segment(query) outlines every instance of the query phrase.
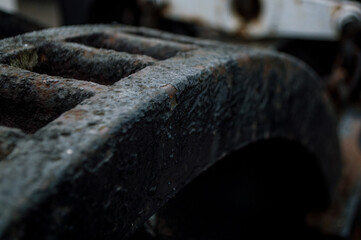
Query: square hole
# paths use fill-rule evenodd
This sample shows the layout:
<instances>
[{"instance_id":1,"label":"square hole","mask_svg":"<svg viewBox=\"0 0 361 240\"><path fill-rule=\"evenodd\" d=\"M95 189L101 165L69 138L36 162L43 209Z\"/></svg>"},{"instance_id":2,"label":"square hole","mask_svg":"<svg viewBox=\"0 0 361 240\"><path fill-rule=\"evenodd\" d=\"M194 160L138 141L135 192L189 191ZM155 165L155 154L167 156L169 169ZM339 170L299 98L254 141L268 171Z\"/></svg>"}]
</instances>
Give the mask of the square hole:
<instances>
[{"instance_id":1,"label":"square hole","mask_svg":"<svg viewBox=\"0 0 361 240\"><path fill-rule=\"evenodd\" d=\"M16 68L5 66L0 69L0 125L12 128L18 128L29 134L35 133L38 130L55 119L63 113L73 108L85 99L94 95L94 93L84 90L60 84L59 81L55 81L46 76L38 75Z\"/></svg>"},{"instance_id":2,"label":"square hole","mask_svg":"<svg viewBox=\"0 0 361 240\"><path fill-rule=\"evenodd\" d=\"M0 125L13 128L18 128L22 130L26 133L30 134L34 133L41 128L58 117L64 112L76 106L78 102L73 104L73 106L58 106L48 107L34 101L27 101L24 99L19 100L7 99L0 96Z\"/></svg>"},{"instance_id":3,"label":"square hole","mask_svg":"<svg viewBox=\"0 0 361 240\"><path fill-rule=\"evenodd\" d=\"M94 34L81 36L67 39L68 42L74 42L98 48L109 49L115 50L121 52L125 52L133 54L147 55L158 60L164 60L170 58L174 56L179 52L191 51L195 47L193 46L179 43L155 38L148 38L140 36L122 33L110 34L96 33Z\"/></svg>"},{"instance_id":4,"label":"square hole","mask_svg":"<svg viewBox=\"0 0 361 240\"><path fill-rule=\"evenodd\" d=\"M12 66L18 67L41 74L43 74L93 82L104 85L111 85L121 79L130 75L154 63L154 60L145 56L135 56L124 53L119 53L114 51L97 49L74 43L48 42L34 49L20 52L8 58L5 63Z\"/></svg>"}]
</instances>

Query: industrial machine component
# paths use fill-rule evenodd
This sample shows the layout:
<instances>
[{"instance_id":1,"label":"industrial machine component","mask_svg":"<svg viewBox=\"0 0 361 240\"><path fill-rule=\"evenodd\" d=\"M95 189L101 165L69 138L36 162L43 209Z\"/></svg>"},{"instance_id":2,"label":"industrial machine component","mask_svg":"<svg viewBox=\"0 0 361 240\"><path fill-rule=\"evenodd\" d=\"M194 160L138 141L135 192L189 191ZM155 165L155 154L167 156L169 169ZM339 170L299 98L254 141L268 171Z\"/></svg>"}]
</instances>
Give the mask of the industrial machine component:
<instances>
[{"instance_id":1,"label":"industrial machine component","mask_svg":"<svg viewBox=\"0 0 361 240\"><path fill-rule=\"evenodd\" d=\"M312 158L293 157L289 155L281 161L263 158L270 179L279 176L300 176L292 180L286 178L276 184L290 184L301 191L291 191L316 201L307 201L307 208L301 201L297 207L307 212L316 207L326 207L333 194L341 168L335 122L326 95L317 77L306 65L291 57L273 52L254 50L237 45L229 45L214 41L200 40L153 30L112 25L90 25L77 27L65 27L34 32L0 41L0 115L1 135L0 142L0 239L62 239L77 238L100 239L126 239L192 180L231 152L262 140L266 142L281 139L303 148ZM274 172L270 170L273 162L276 167ZM253 174L262 176L265 170ZM244 165L240 174L246 173Z\"/></svg>"},{"instance_id":2,"label":"industrial machine component","mask_svg":"<svg viewBox=\"0 0 361 240\"><path fill-rule=\"evenodd\" d=\"M355 106L346 108L341 117L339 125L339 134L343 165L342 176L338 185L334 200L332 204L326 211L316 213L310 215L308 220L310 224L316 226L324 232L344 239L356 240L360 238L361 197L360 191L361 181L361 112L359 108Z\"/></svg>"},{"instance_id":3,"label":"industrial machine component","mask_svg":"<svg viewBox=\"0 0 361 240\"><path fill-rule=\"evenodd\" d=\"M199 23L209 27L223 31L227 33L238 34L245 38L288 37L310 39L335 40L339 38L344 26L351 23L361 24L361 4L352 1L330 0L275 0L271 1L267 0L200 0L196 1L188 0L157 0L152 2L162 9L162 15L171 19L188 22ZM150 0L142 0L148 2Z\"/></svg>"}]
</instances>

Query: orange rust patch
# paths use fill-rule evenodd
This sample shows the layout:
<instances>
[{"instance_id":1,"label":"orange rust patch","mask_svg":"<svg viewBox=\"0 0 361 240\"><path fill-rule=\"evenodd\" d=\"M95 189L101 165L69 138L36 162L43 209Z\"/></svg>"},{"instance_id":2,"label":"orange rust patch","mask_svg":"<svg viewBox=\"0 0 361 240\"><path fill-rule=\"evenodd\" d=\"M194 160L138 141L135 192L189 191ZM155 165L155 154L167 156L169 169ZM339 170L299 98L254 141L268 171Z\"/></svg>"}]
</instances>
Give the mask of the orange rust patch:
<instances>
[{"instance_id":1,"label":"orange rust patch","mask_svg":"<svg viewBox=\"0 0 361 240\"><path fill-rule=\"evenodd\" d=\"M83 56L87 58L93 58L95 54L95 52L93 51L84 51Z\"/></svg>"},{"instance_id":2,"label":"orange rust patch","mask_svg":"<svg viewBox=\"0 0 361 240\"><path fill-rule=\"evenodd\" d=\"M160 9L160 12L161 14L166 16L170 14L171 10L171 7L169 3L165 3Z\"/></svg>"},{"instance_id":3,"label":"orange rust patch","mask_svg":"<svg viewBox=\"0 0 361 240\"><path fill-rule=\"evenodd\" d=\"M238 59L238 62L239 66L243 67L244 65L249 63L250 62L250 58L247 56L242 56L242 57Z\"/></svg>"},{"instance_id":4,"label":"orange rust patch","mask_svg":"<svg viewBox=\"0 0 361 240\"><path fill-rule=\"evenodd\" d=\"M355 120L353 120L350 124L350 128L352 129L352 133L348 136L342 137L341 140L341 144L342 158L345 164L345 169L343 170L347 173L343 174L346 175L350 180L348 181L354 183L358 179L361 177L361 150L358 145L359 138L359 134L361 131L361 123Z\"/></svg>"},{"instance_id":5,"label":"orange rust patch","mask_svg":"<svg viewBox=\"0 0 361 240\"><path fill-rule=\"evenodd\" d=\"M218 70L218 72L220 75L224 75L226 73L226 69L224 65L221 65Z\"/></svg>"},{"instance_id":6,"label":"orange rust patch","mask_svg":"<svg viewBox=\"0 0 361 240\"><path fill-rule=\"evenodd\" d=\"M259 14L257 17L246 21L242 16L239 16L238 19L239 19L238 21L240 24L238 28L235 32L235 35L242 38L246 39L250 39L251 35L250 34L250 28L261 28L263 23L261 18L262 14Z\"/></svg>"},{"instance_id":7,"label":"orange rust patch","mask_svg":"<svg viewBox=\"0 0 361 240\"><path fill-rule=\"evenodd\" d=\"M332 231L334 227L338 224L340 219L343 219L344 212L351 195L353 195L353 188L357 185L360 180L361 174L361 150L358 144L359 134L361 130L361 124L358 119L353 119L355 120L351 120L350 126L351 130L347 135L340 137L340 144L343 164L344 166L343 172L337 187L337 200L333 202L329 209L324 212L316 213L309 215L307 218L308 223L312 226L321 228L324 231Z\"/></svg>"},{"instance_id":8,"label":"orange rust patch","mask_svg":"<svg viewBox=\"0 0 361 240\"><path fill-rule=\"evenodd\" d=\"M40 57L40 61L42 62L46 62L47 60L47 56L45 54L41 54Z\"/></svg>"},{"instance_id":9,"label":"orange rust patch","mask_svg":"<svg viewBox=\"0 0 361 240\"><path fill-rule=\"evenodd\" d=\"M176 96L177 89L171 84L167 84L161 87L161 88L165 90L168 95L170 99L174 99Z\"/></svg>"},{"instance_id":10,"label":"orange rust patch","mask_svg":"<svg viewBox=\"0 0 361 240\"><path fill-rule=\"evenodd\" d=\"M71 110L66 113L65 112L64 118L68 120L69 119L79 120L83 120L85 118L85 114L88 112L86 110L74 109L72 110Z\"/></svg>"},{"instance_id":11,"label":"orange rust patch","mask_svg":"<svg viewBox=\"0 0 361 240\"><path fill-rule=\"evenodd\" d=\"M205 67L201 65L197 65L193 67L193 68L201 70L204 70L205 68Z\"/></svg>"},{"instance_id":12,"label":"orange rust patch","mask_svg":"<svg viewBox=\"0 0 361 240\"><path fill-rule=\"evenodd\" d=\"M146 67L147 68L144 68L141 70L133 74L140 77L141 77L145 76L149 74L149 72L153 71L152 70Z\"/></svg>"},{"instance_id":13,"label":"orange rust patch","mask_svg":"<svg viewBox=\"0 0 361 240\"><path fill-rule=\"evenodd\" d=\"M39 97L40 97L45 100L46 100L55 94L57 90L54 88L49 86L53 83L49 82L45 81L45 82L42 80L35 80L37 81L33 81L35 87Z\"/></svg>"},{"instance_id":14,"label":"orange rust patch","mask_svg":"<svg viewBox=\"0 0 361 240\"><path fill-rule=\"evenodd\" d=\"M239 28L237 32L236 30L236 35L243 38L248 38L248 36L249 38L248 27L247 23L243 23L243 21Z\"/></svg>"},{"instance_id":15,"label":"orange rust patch","mask_svg":"<svg viewBox=\"0 0 361 240\"><path fill-rule=\"evenodd\" d=\"M92 91L99 91L97 92L103 91L107 88L103 86L96 83L90 82L83 82L85 83L80 83L78 86L78 88L81 88Z\"/></svg>"},{"instance_id":16,"label":"orange rust patch","mask_svg":"<svg viewBox=\"0 0 361 240\"><path fill-rule=\"evenodd\" d=\"M194 47L189 46L185 46L181 48L181 51L184 52L190 51L194 49Z\"/></svg>"},{"instance_id":17,"label":"orange rust patch","mask_svg":"<svg viewBox=\"0 0 361 240\"><path fill-rule=\"evenodd\" d=\"M170 99L170 105L172 111L177 105L177 103L176 94L177 90L174 86L170 84L167 84L161 87L161 88L165 90L168 95Z\"/></svg>"},{"instance_id":18,"label":"orange rust patch","mask_svg":"<svg viewBox=\"0 0 361 240\"><path fill-rule=\"evenodd\" d=\"M100 131L98 132L102 135L106 134L109 130L109 127L105 126L101 126L98 131Z\"/></svg>"},{"instance_id":19,"label":"orange rust patch","mask_svg":"<svg viewBox=\"0 0 361 240\"><path fill-rule=\"evenodd\" d=\"M214 68L215 67L210 68L211 73L212 71L212 75L216 81L220 75L225 75L226 73L226 69L224 65L221 65L221 66Z\"/></svg>"},{"instance_id":20,"label":"orange rust patch","mask_svg":"<svg viewBox=\"0 0 361 240\"><path fill-rule=\"evenodd\" d=\"M110 45L115 45L117 41L117 37L113 36L109 36L106 40L105 38L105 43L109 44Z\"/></svg>"},{"instance_id":21,"label":"orange rust patch","mask_svg":"<svg viewBox=\"0 0 361 240\"><path fill-rule=\"evenodd\" d=\"M333 16L339 12L342 8L342 5L340 4L338 4L332 8L331 11L331 16Z\"/></svg>"}]
</instances>

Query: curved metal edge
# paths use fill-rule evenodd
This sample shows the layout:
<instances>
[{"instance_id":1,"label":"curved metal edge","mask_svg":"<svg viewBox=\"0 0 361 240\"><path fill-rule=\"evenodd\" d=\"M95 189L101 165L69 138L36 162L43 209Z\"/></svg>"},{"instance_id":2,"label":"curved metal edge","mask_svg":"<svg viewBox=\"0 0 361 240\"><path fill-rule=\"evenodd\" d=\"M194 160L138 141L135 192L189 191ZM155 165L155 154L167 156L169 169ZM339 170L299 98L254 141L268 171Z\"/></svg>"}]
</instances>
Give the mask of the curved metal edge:
<instances>
[{"instance_id":1,"label":"curved metal edge","mask_svg":"<svg viewBox=\"0 0 361 240\"><path fill-rule=\"evenodd\" d=\"M340 170L339 152L334 121L327 101L316 77L303 65L287 57L265 53L240 53L234 46L217 52L211 56L217 60L211 64L204 61L204 57L199 57L199 64L194 65L194 60L184 64L184 59L172 59L161 65L165 83L158 88L133 94L142 99L143 106L135 101L126 114L126 118L118 116L118 122L112 122L107 129L106 138L90 141L81 146L85 150L91 148L89 155L84 153L77 155L81 160L65 166L64 174L57 181L43 187L50 188L48 195L38 198L39 191L30 192L34 198L22 211L14 210L13 217L3 220L3 228L4 238L21 238L28 234L34 234L41 229L45 235L61 238L70 234L84 234L91 238L103 237L112 238L123 236L133 231L158 209L181 188L206 169L228 153L252 142L273 137L281 137L299 142L317 157L323 170L331 196ZM119 83L119 92L130 84L133 90L138 88L137 77L142 78L141 74L134 76ZM185 70L176 74L181 76L172 78L173 70L181 67ZM160 77L154 72L148 76L149 81ZM100 109L107 101L100 101L96 103ZM77 233L72 232L75 228Z\"/></svg>"}]
</instances>

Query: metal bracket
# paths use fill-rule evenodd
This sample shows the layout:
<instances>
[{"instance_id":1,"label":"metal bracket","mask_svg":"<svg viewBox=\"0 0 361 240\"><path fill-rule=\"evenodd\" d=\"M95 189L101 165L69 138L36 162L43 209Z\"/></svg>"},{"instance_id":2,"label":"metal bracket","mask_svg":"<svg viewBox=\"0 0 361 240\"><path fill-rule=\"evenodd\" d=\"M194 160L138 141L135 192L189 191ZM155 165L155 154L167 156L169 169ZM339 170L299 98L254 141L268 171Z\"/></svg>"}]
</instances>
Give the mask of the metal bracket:
<instances>
[{"instance_id":1,"label":"metal bracket","mask_svg":"<svg viewBox=\"0 0 361 240\"><path fill-rule=\"evenodd\" d=\"M157 0L152 2L162 9L162 13L164 17L187 22L197 23L233 34L238 34L248 38L287 37L293 37L309 39L332 40L338 39L343 26L351 21L361 22L361 5L355 2L338 0L260 0L256 1L250 0L245 1L235 0L200 0L196 1L188 0ZM255 11L251 19L247 16L236 6L247 7L256 5L260 7L248 10Z\"/></svg>"}]
</instances>

